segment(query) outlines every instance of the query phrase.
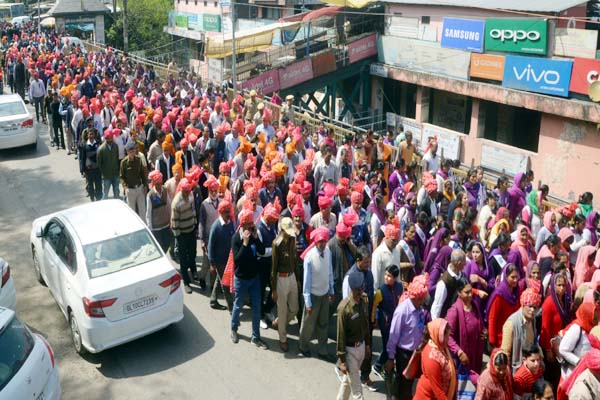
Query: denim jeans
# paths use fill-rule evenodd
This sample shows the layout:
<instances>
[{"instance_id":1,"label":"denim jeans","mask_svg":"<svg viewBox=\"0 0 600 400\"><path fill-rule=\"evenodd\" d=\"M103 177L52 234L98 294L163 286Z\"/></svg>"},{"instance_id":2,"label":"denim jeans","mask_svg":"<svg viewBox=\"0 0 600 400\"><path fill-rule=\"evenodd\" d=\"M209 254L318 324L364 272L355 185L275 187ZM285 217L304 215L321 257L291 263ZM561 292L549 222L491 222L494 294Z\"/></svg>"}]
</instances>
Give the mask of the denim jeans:
<instances>
[{"instance_id":1,"label":"denim jeans","mask_svg":"<svg viewBox=\"0 0 600 400\"><path fill-rule=\"evenodd\" d=\"M241 309L243 306L246 298L249 294L251 300L252 316L252 339L260 339L260 318L261 308L260 279L258 275L251 279L240 279L234 276L234 283L235 295L231 320L231 329L237 331L240 324L239 318Z\"/></svg>"},{"instance_id":2,"label":"denim jeans","mask_svg":"<svg viewBox=\"0 0 600 400\"><path fill-rule=\"evenodd\" d=\"M118 200L120 195L119 188L119 177L114 177L116 178L103 179L103 199L108 199L108 195L110 190L111 185L112 187L113 193L113 197Z\"/></svg>"}]
</instances>

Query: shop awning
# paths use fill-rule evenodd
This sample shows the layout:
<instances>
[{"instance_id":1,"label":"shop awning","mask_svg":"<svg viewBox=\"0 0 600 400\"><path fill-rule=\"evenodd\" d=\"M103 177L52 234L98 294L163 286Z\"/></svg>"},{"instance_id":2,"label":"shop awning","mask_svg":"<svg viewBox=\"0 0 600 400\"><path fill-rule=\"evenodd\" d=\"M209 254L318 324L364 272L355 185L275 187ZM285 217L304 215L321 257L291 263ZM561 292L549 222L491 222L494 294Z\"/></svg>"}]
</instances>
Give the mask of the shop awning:
<instances>
[{"instance_id":1,"label":"shop awning","mask_svg":"<svg viewBox=\"0 0 600 400\"><path fill-rule=\"evenodd\" d=\"M263 49L272 45L274 36L282 29L294 29L300 26L299 22L279 22L252 29L236 32L235 38L236 54L242 54L257 51ZM205 56L211 58L224 58L232 55L232 35L228 34L224 35L220 34L216 34L206 37Z\"/></svg>"},{"instance_id":2,"label":"shop awning","mask_svg":"<svg viewBox=\"0 0 600 400\"><path fill-rule=\"evenodd\" d=\"M325 0L326 4L353 8L363 8L370 4L375 2L375 0Z\"/></svg>"}]
</instances>

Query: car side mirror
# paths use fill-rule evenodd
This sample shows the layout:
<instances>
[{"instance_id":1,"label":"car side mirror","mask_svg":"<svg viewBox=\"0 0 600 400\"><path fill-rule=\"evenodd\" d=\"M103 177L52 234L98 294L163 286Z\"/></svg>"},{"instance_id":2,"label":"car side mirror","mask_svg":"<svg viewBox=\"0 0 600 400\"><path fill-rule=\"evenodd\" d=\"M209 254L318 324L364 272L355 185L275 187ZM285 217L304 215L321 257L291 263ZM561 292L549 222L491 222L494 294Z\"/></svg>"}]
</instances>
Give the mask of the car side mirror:
<instances>
[{"instance_id":1,"label":"car side mirror","mask_svg":"<svg viewBox=\"0 0 600 400\"><path fill-rule=\"evenodd\" d=\"M39 227L36 231L36 237L41 238L44 236L44 231L43 227Z\"/></svg>"}]
</instances>

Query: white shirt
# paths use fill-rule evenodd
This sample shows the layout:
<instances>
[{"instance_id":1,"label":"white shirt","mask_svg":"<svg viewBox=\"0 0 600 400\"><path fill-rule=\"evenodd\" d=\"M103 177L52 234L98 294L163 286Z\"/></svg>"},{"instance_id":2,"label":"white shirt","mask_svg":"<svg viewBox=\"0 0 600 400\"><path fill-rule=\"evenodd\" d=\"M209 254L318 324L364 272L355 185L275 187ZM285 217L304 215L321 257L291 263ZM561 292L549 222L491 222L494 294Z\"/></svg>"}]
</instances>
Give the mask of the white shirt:
<instances>
[{"instance_id":1,"label":"white shirt","mask_svg":"<svg viewBox=\"0 0 600 400\"><path fill-rule=\"evenodd\" d=\"M432 172L435 174L437 173L439 164L439 155L432 156L432 155L431 151L429 151L424 155L423 160L428 162L427 163L427 170Z\"/></svg>"},{"instance_id":2,"label":"white shirt","mask_svg":"<svg viewBox=\"0 0 600 400\"><path fill-rule=\"evenodd\" d=\"M224 139L225 143L227 158L227 160L230 160L234 158L238 149L240 145L240 142L239 137L234 137L232 133L228 133Z\"/></svg>"},{"instance_id":3,"label":"white shirt","mask_svg":"<svg viewBox=\"0 0 600 400\"><path fill-rule=\"evenodd\" d=\"M431 314L432 320L439 318L442 310L443 305L448 295L446 285L441 279L437 282L436 287L434 299L431 310ZM457 273L459 274L454 273L448 265L447 271L453 278L459 280L462 276L462 272Z\"/></svg>"},{"instance_id":4,"label":"white shirt","mask_svg":"<svg viewBox=\"0 0 600 400\"><path fill-rule=\"evenodd\" d=\"M564 379L569 376L579 362L582 356L591 350L591 345L586 334L576 322L566 331L560 343L559 348L560 355L563 357L566 362L561 367L561 375Z\"/></svg>"},{"instance_id":5,"label":"white shirt","mask_svg":"<svg viewBox=\"0 0 600 400\"><path fill-rule=\"evenodd\" d=\"M377 247L373 253L371 266L374 279L374 288L378 289L383 285L384 281L385 268L390 265L400 265L400 255L397 248L390 250L384 240L382 243Z\"/></svg>"}]
</instances>

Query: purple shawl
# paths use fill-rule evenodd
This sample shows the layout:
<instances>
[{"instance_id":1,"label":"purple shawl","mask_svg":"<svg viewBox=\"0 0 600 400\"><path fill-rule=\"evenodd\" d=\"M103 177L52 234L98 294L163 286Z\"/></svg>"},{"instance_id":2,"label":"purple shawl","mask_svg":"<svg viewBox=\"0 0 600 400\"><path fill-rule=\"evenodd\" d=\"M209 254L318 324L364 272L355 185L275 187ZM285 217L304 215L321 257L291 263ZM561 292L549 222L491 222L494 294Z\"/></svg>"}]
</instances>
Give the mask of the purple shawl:
<instances>
[{"instance_id":1,"label":"purple shawl","mask_svg":"<svg viewBox=\"0 0 600 400\"><path fill-rule=\"evenodd\" d=\"M589 213L586 219L585 225L584 229L588 229L590 231L591 235L591 241L590 245L595 246L598 240L597 233L597 227L594 223L597 215L597 211L591 211L593 212Z\"/></svg>"},{"instance_id":2,"label":"purple shawl","mask_svg":"<svg viewBox=\"0 0 600 400\"><path fill-rule=\"evenodd\" d=\"M382 226L383 225L384 225L386 220L384 215L381 209L379 209L376 205L376 201L375 196L367 208L367 212L369 212L373 215L377 216Z\"/></svg>"},{"instance_id":3,"label":"purple shawl","mask_svg":"<svg viewBox=\"0 0 600 400\"><path fill-rule=\"evenodd\" d=\"M415 196L415 192L409 192L406 196L405 203L402 207L406 209L408 220L412 222L416 222L416 208L409 205L410 200Z\"/></svg>"},{"instance_id":4,"label":"purple shawl","mask_svg":"<svg viewBox=\"0 0 600 400\"><path fill-rule=\"evenodd\" d=\"M455 353L459 348L469 355L471 364L470 369L478 373L481 371L482 363L482 357L471 359L474 354L481 355L483 354L483 340L480 340L476 343L470 343L467 333L468 332L468 328L466 324L466 317L462 300L460 296L450 308L447 315L452 315L454 310L456 314L456 319L459 325L455 327L456 321L452 320L452 321L446 317L453 333L449 339L448 346ZM479 322L479 334L484 330L484 324L480 309L474 301L472 304L472 312ZM458 327L458 337L456 336L457 332Z\"/></svg>"},{"instance_id":5,"label":"purple shawl","mask_svg":"<svg viewBox=\"0 0 600 400\"><path fill-rule=\"evenodd\" d=\"M499 296L501 297L512 306L516 306L519 302L519 289L518 285L513 289L510 288L507 282L506 271L506 267L511 264L507 264L503 270L502 274L502 278L498 285L493 292L488 301L486 311L486 315L489 316L490 308L493 303L494 299Z\"/></svg>"},{"instance_id":6,"label":"purple shawl","mask_svg":"<svg viewBox=\"0 0 600 400\"><path fill-rule=\"evenodd\" d=\"M563 322L563 326L566 326L571 320L571 316L569 311L571 308L572 303L571 294L571 286L567 278L563 275L565 279L566 287L564 301L565 306L563 308L560 302L556 293L555 286L556 280L559 274L552 274L551 281L548 287L549 293L552 298L556 308L560 315Z\"/></svg>"},{"instance_id":7,"label":"purple shawl","mask_svg":"<svg viewBox=\"0 0 600 400\"><path fill-rule=\"evenodd\" d=\"M507 262L508 263L504 265L503 272L509 264L513 264L517 266L517 269L519 274L519 278L520 280L525 278L523 268L523 264L522 257L520 251L516 248L511 248L506 258Z\"/></svg>"},{"instance_id":8,"label":"purple shawl","mask_svg":"<svg viewBox=\"0 0 600 400\"><path fill-rule=\"evenodd\" d=\"M493 291L495 282L495 275L492 267L488 261L488 257L485 251L485 247L479 242L476 242L482 250L483 271L479 266L475 261L476 260L471 260L466 266L463 273L470 282L469 278L471 274L476 274L481 277L487 282L488 286L486 292L490 293ZM474 287L478 289L483 289L480 284L475 284Z\"/></svg>"},{"instance_id":9,"label":"purple shawl","mask_svg":"<svg viewBox=\"0 0 600 400\"><path fill-rule=\"evenodd\" d=\"M447 269L453 249L447 245L438 250L434 261L430 268L429 275L429 291L432 296L434 295L436 285L438 281L441 276Z\"/></svg>"},{"instance_id":10,"label":"purple shawl","mask_svg":"<svg viewBox=\"0 0 600 400\"><path fill-rule=\"evenodd\" d=\"M513 222L526 204L526 195L524 191L520 188L520 183L524 178L525 174L521 172L516 175L514 181L513 185L508 191L510 198L510 208L509 206L510 217Z\"/></svg>"},{"instance_id":11,"label":"purple shawl","mask_svg":"<svg viewBox=\"0 0 600 400\"><path fill-rule=\"evenodd\" d=\"M441 229L437 230L435 234L427 241L424 252L424 258L427 259L430 252L434 249L438 249L440 248L440 244L443 236L448 230L445 228L439 228Z\"/></svg>"},{"instance_id":12,"label":"purple shawl","mask_svg":"<svg viewBox=\"0 0 600 400\"><path fill-rule=\"evenodd\" d=\"M468 199L469 207L472 208L477 208L477 201L480 188L480 184L481 183L477 182L473 185L470 181L466 181L463 185L463 186L466 191L466 192Z\"/></svg>"}]
</instances>

